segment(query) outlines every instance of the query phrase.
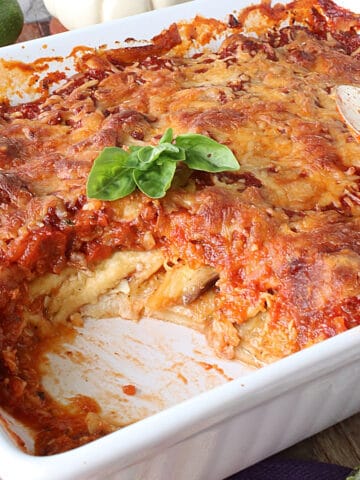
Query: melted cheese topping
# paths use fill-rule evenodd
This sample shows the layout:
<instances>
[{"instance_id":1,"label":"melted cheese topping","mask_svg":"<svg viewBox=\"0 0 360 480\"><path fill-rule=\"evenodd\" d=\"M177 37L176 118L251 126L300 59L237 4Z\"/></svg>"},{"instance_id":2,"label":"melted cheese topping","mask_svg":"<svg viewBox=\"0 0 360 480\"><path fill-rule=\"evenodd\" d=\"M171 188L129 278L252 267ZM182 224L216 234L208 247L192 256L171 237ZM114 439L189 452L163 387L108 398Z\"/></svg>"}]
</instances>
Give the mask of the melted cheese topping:
<instances>
[{"instance_id":1,"label":"melted cheese topping","mask_svg":"<svg viewBox=\"0 0 360 480\"><path fill-rule=\"evenodd\" d=\"M14 398L33 395L34 378L28 373L21 356L30 350L29 331L35 323L39 336L49 333L49 320L64 322L82 308L83 313L98 316L121 312L130 319L149 314L202 329L218 355L243 358L254 363L267 363L360 324L360 147L336 110L334 88L341 83L360 85L358 18L323 1L311 9L306 1L293 3L293 18L306 18L309 28L295 26L269 29L270 19L275 26L284 19L285 9L264 6L244 12L249 16L230 17L230 26L215 22L226 37L218 50L183 56L181 51L190 39L181 41L176 25L147 48L103 51L80 58L78 74L53 93L32 104L16 107L2 106L0 124L0 272L1 345L3 354L1 403L14 412L20 408ZM168 126L177 134L192 132L206 135L232 148L242 168L236 173L209 174L178 169L174 186L163 200L152 200L137 192L113 203L86 199L85 183L94 159L105 146L155 144ZM75 434L69 433L64 442L63 433L47 426L56 438L51 448L40 442L38 452L52 453L76 445ZM256 39L240 27L256 12L265 16L267 26ZM194 39L202 36L193 28L182 26L179 31ZM198 19L207 40L209 24ZM51 408L49 399L41 408Z\"/></svg>"}]
</instances>

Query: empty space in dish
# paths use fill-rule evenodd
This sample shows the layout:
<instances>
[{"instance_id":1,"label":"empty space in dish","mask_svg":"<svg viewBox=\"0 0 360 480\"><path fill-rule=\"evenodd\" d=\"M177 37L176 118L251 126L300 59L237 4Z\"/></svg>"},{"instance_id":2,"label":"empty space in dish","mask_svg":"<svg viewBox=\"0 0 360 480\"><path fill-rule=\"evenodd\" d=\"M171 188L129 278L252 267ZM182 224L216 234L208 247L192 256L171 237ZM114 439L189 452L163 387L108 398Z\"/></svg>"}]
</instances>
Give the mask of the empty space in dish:
<instances>
[{"instance_id":1,"label":"empty space in dish","mask_svg":"<svg viewBox=\"0 0 360 480\"><path fill-rule=\"evenodd\" d=\"M143 319L138 323L118 318L98 320L86 319L83 327L75 327L76 334L60 336L44 355L42 363L42 385L45 391L62 404L69 405L77 399L94 399L99 405L101 419L112 426L121 428L250 372L253 368L236 361L227 361L216 357L203 335L188 328L157 320ZM225 10L215 3L204 8L201 2L184 4L157 14L154 22L149 22L147 14L91 27L82 31L76 31L2 49L0 62L3 70L0 81L0 90L14 105L34 100L39 96L38 86L43 79L55 72L64 72L68 79L75 71L75 64L78 57L101 45L109 48L140 45L159 33L174 21L193 18L198 9L205 17L226 18L229 12L239 7L237 1L230 1ZM35 450L31 430L12 418L7 413L1 412L3 426L18 445L31 454ZM59 81L52 83L52 90L63 81L59 75ZM129 37L139 39L135 41L124 41Z\"/></svg>"},{"instance_id":2,"label":"empty space in dish","mask_svg":"<svg viewBox=\"0 0 360 480\"><path fill-rule=\"evenodd\" d=\"M137 323L120 319L89 320L79 329L73 343L64 343L58 351L49 352L44 370L44 387L61 401L78 394L87 395L96 399L102 407L102 417L121 426L126 425L239 376L251 369L235 361L226 361L219 358L215 358L203 335L187 328L156 320L144 319ZM125 388L130 385L135 386L135 395L127 394Z\"/></svg>"},{"instance_id":3,"label":"empty space in dish","mask_svg":"<svg viewBox=\"0 0 360 480\"><path fill-rule=\"evenodd\" d=\"M95 320L90 318L85 321L84 326L75 328L77 334L71 338L67 335L58 338L55 346L47 351L42 362L42 378L44 390L59 402L68 405L77 399L90 399L96 401L100 408L99 417L104 421L115 427L123 427L248 373L253 369L237 361L229 361L215 357L212 349L208 346L204 335L188 328L159 320L145 318L137 322L116 318ZM32 454L34 446L31 431L7 416L7 430L16 434L18 443L24 442L27 451Z\"/></svg>"},{"instance_id":4,"label":"empty space in dish","mask_svg":"<svg viewBox=\"0 0 360 480\"><path fill-rule=\"evenodd\" d=\"M157 320L144 319L137 323L120 319L105 319L99 320L87 319L83 327L77 327L77 336L72 340L65 338L46 354L43 365L43 380L45 389L61 402L66 404L78 395L94 398L101 408L101 417L119 427L127 425L209 390L226 383L231 379L242 377L253 370L238 362L221 360L215 357L202 334L186 328ZM60 55L68 53L71 46L76 45L79 39L78 32L46 41L48 47L41 52L39 42L24 49L24 60L29 61L37 56L60 51ZM8 417L8 428L21 438L31 453L33 447L31 433ZM129 19L129 27L123 32L116 31L113 23L108 25L109 45L113 38L125 37L134 28L135 20ZM81 43L88 45L96 44L98 36L91 38L92 32L105 32L99 27L85 33ZM160 26L155 22L142 30L141 37L147 38L161 30ZM52 69L63 68L71 68L71 58L64 63L54 61ZM172 10L166 24L172 21L180 10ZM231 1L225 8L228 13L238 2ZM19 47L15 47L12 54L9 49L9 57L16 58ZM125 392L128 385L135 387L134 395ZM210 10L225 10L212 4ZM145 15L140 23L140 27L145 26ZM15 98L15 101L25 102L26 98ZM13 84L11 88L21 86L21 81L18 86ZM185 10L191 6L182 6ZM135 30L139 32L139 24Z\"/></svg>"}]
</instances>

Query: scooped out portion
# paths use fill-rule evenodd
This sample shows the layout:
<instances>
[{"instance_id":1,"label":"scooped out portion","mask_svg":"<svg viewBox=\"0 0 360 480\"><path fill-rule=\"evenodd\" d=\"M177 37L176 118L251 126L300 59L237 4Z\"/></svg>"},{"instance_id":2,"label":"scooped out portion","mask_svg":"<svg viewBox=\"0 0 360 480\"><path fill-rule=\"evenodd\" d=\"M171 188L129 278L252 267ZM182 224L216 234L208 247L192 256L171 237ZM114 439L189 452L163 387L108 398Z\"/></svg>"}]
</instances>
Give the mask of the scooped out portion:
<instances>
[{"instance_id":1,"label":"scooped out portion","mask_svg":"<svg viewBox=\"0 0 360 480\"><path fill-rule=\"evenodd\" d=\"M40 379L43 356L61 334L75 335L74 328L91 318L121 317L135 321L147 316L186 326L203 333L218 358L239 359L257 367L272 362L331 337L360 324L360 148L336 107L336 85L345 84L360 85L358 17L332 4L297 1L288 7L260 5L231 16L228 24L198 17L190 24L173 25L144 46L104 49L78 56L78 72L53 91L45 91L37 102L14 106L4 101L0 109L0 404L19 419L29 419L38 439L36 453L47 454L67 450L105 434L115 426L104 423L90 431L80 408L101 416L95 407L66 408L45 392ZM175 151L176 138L188 135L201 135L227 148L236 159L239 168L226 171L195 169L194 156L181 158L182 150ZM88 197L86 188L94 163L107 148L122 150L120 157L105 159L104 179L122 187L124 169L131 187L125 196L104 200ZM189 53L189 47L209 41L213 31L221 32L225 39L215 51L203 47L201 52ZM162 193L148 196L149 178L157 180ZM256 26L257 38L250 29L253 12L265 19ZM171 166L171 186L160 174L165 164ZM174 133L164 150L158 144L169 129ZM45 429L52 447L39 440ZM154 157L149 145L167 154ZM282 27L290 15L290 26ZM54 416L62 422L49 422Z\"/></svg>"}]
</instances>

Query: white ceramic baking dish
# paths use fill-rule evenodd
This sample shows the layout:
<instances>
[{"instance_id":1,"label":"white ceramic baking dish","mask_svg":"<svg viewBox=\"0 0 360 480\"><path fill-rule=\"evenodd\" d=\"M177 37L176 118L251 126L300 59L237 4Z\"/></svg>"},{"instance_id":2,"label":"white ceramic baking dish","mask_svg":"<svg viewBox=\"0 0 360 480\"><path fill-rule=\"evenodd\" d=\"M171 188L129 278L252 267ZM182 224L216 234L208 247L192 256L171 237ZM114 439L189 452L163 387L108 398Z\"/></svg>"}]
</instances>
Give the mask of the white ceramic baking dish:
<instances>
[{"instance_id":1,"label":"white ceramic baking dish","mask_svg":"<svg viewBox=\"0 0 360 480\"><path fill-rule=\"evenodd\" d=\"M345 418L360 410L360 327L354 329L264 368L255 370L236 362L226 362L214 357L201 335L186 328L146 319L139 324L117 319L86 322L74 344L65 346L75 354L80 351L86 360L75 365L68 356L53 352L44 366L44 382L46 387L62 401L78 392L94 396L108 416L127 426L101 439L66 453L45 457L35 457L20 450L5 430L11 430L23 440L31 452L31 435L12 419L4 415L6 425L0 433L0 479L5 480L104 480L220 480ZM192 18L196 13L221 19L249 3L236 0L199 0L174 7L55 36L1 49L0 56L5 59L32 61L45 55L67 55L76 45L98 46L105 43L110 46L129 37L149 39L173 21ZM139 392L131 401L120 394L121 384L135 383ZM20 87L10 76L5 87L13 92ZM71 59L53 63L53 69L72 63ZM349 8L356 9L355 2L343 1ZM15 95L14 102L25 100Z\"/></svg>"}]
</instances>

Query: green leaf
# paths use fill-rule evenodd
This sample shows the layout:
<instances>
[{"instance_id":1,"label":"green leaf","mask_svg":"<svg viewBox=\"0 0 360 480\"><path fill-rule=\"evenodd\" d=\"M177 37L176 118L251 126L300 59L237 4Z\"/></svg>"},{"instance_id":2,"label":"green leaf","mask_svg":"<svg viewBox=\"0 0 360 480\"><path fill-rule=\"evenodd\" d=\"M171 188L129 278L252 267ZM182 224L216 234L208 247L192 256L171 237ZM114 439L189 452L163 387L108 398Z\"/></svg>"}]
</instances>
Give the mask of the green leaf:
<instances>
[{"instance_id":1,"label":"green leaf","mask_svg":"<svg viewBox=\"0 0 360 480\"><path fill-rule=\"evenodd\" d=\"M103 200L115 200L127 196L137 187L145 194L153 198L160 198L164 196L172 183L177 166L177 162L182 161L181 168L183 175L179 174L176 182L177 186L182 185L189 176L189 168L211 172L219 172L229 170L236 170L240 168L236 159L230 149L205 136L197 134L187 134L177 137L174 143L172 129L167 129L160 141L159 145L153 146L130 146L128 151L115 147L105 148L95 161L87 181L87 194L89 198L95 198Z\"/></svg>"},{"instance_id":2,"label":"green leaf","mask_svg":"<svg viewBox=\"0 0 360 480\"><path fill-rule=\"evenodd\" d=\"M133 170L133 177L138 188L146 195L152 198L160 198L164 197L171 184L176 168L176 162L169 160L159 165L154 163L148 170Z\"/></svg>"},{"instance_id":3,"label":"green leaf","mask_svg":"<svg viewBox=\"0 0 360 480\"><path fill-rule=\"evenodd\" d=\"M235 156L229 148L205 136L198 134L186 134L177 137L175 141L175 145L183 148L186 152L186 158L185 163L192 169L211 172L234 171L240 168Z\"/></svg>"},{"instance_id":4,"label":"green leaf","mask_svg":"<svg viewBox=\"0 0 360 480\"><path fill-rule=\"evenodd\" d=\"M107 147L102 152L95 160L87 182L87 197L103 200L115 200L126 196L133 192L136 186L132 176L132 169L128 168L127 163L129 154L121 148L113 147Z\"/></svg>"},{"instance_id":5,"label":"green leaf","mask_svg":"<svg viewBox=\"0 0 360 480\"><path fill-rule=\"evenodd\" d=\"M130 147L130 153L128 154L128 158L126 164L127 167L130 168L139 168L141 164L140 160L137 153L145 147Z\"/></svg>"},{"instance_id":6,"label":"green leaf","mask_svg":"<svg viewBox=\"0 0 360 480\"><path fill-rule=\"evenodd\" d=\"M136 152L142 149L143 148L145 147L137 146L131 146L130 145L129 150L131 153Z\"/></svg>"},{"instance_id":7,"label":"green leaf","mask_svg":"<svg viewBox=\"0 0 360 480\"><path fill-rule=\"evenodd\" d=\"M160 144L165 143L171 143L173 140L173 130L172 128L168 128L165 132L163 136L162 137L159 142Z\"/></svg>"},{"instance_id":8,"label":"green leaf","mask_svg":"<svg viewBox=\"0 0 360 480\"><path fill-rule=\"evenodd\" d=\"M185 161L186 157L186 153L184 149L180 147L176 146L172 144L161 144L163 145L167 145L168 147L167 149L160 153L160 154L157 160L158 164L160 159L160 163L165 159L169 159L175 161ZM170 145L176 148L169 148Z\"/></svg>"},{"instance_id":9,"label":"green leaf","mask_svg":"<svg viewBox=\"0 0 360 480\"><path fill-rule=\"evenodd\" d=\"M178 161L181 160L185 160L185 153L183 149L169 143L164 143L154 147L150 146L144 147L137 152L138 157L140 161L139 168L143 170L148 168L152 163L157 162L160 158L165 159L169 159Z\"/></svg>"},{"instance_id":10,"label":"green leaf","mask_svg":"<svg viewBox=\"0 0 360 480\"><path fill-rule=\"evenodd\" d=\"M358 468L352 471L350 475L345 479L347 480L360 480L360 467L358 467Z\"/></svg>"}]
</instances>

